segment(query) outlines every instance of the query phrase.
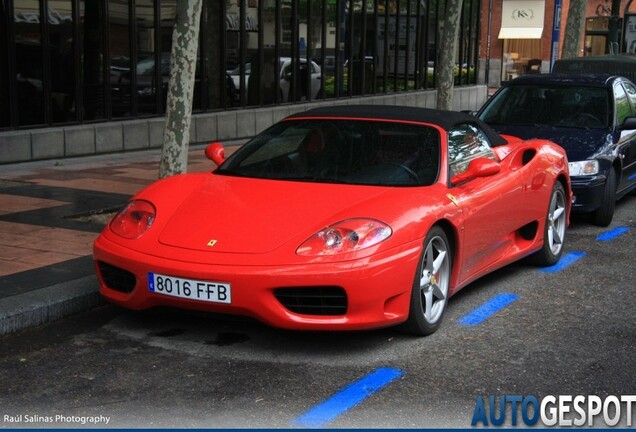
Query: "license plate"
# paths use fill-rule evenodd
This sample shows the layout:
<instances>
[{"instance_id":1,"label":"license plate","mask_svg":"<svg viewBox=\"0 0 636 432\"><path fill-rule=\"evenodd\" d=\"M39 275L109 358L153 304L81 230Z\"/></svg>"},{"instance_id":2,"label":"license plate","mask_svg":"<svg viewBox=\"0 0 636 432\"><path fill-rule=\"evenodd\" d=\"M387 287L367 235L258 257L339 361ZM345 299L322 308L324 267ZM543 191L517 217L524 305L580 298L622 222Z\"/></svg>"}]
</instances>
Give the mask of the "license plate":
<instances>
[{"instance_id":1,"label":"license plate","mask_svg":"<svg viewBox=\"0 0 636 432\"><path fill-rule=\"evenodd\" d=\"M148 285L149 291L156 293L174 297L184 298L208 302L231 304L231 285L227 283L197 280L181 278L153 273L148 273Z\"/></svg>"}]
</instances>

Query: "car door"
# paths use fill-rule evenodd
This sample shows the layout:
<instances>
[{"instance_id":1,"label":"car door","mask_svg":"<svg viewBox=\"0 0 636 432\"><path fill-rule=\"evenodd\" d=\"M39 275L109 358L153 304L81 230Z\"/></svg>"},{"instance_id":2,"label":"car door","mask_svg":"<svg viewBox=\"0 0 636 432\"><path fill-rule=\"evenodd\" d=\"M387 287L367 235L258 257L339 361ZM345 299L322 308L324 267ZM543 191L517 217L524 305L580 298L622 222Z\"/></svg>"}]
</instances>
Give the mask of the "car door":
<instances>
[{"instance_id":1,"label":"car door","mask_svg":"<svg viewBox=\"0 0 636 432\"><path fill-rule=\"evenodd\" d=\"M618 189L619 192L636 184L636 130L623 130L621 132L618 150L619 156L622 160L623 171ZM636 116L636 87L631 82L623 81L623 87L627 95L631 116Z\"/></svg>"},{"instance_id":2,"label":"car door","mask_svg":"<svg viewBox=\"0 0 636 432\"><path fill-rule=\"evenodd\" d=\"M463 227L463 245L462 249L463 263L459 276L460 283L474 277L503 257L513 241L511 234L519 226L518 215L523 196L523 187L518 181L518 173L509 171L502 171L491 176L474 179L458 185L451 185L449 190L453 200L461 207L464 215ZM448 148L450 177L465 171L472 160L481 157L497 160L485 133L475 125L465 124L456 127L449 131Z\"/></svg>"}]
</instances>

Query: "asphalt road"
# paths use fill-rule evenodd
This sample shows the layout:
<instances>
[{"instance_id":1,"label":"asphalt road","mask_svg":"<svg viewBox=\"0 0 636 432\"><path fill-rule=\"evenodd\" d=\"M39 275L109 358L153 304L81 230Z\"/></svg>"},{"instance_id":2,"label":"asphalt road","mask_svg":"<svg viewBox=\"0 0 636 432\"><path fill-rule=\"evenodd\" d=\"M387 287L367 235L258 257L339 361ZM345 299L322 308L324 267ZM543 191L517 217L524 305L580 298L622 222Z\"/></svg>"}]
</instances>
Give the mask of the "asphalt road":
<instances>
[{"instance_id":1,"label":"asphalt road","mask_svg":"<svg viewBox=\"0 0 636 432\"><path fill-rule=\"evenodd\" d=\"M0 338L0 427L75 427L95 416L109 416L109 423L96 426L117 427L291 428L296 427L371 428L409 428L470 427L478 397L514 395L533 396L540 400L548 395L636 395L636 298L634 294L636 274L636 195L618 202L616 218L608 229L589 225L584 218L575 218L567 234L566 254L572 262L548 273L523 261L485 277L461 291L451 301L441 329L429 338L412 338L391 329L351 333L300 333L272 329L256 323L174 311L128 312L109 305L60 322ZM485 320L471 326L462 324L465 317L485 303L491 305L503 296L513 301ZM508 411L505 425L510 425L512 413Z\"/></svg>"}]
</instances>

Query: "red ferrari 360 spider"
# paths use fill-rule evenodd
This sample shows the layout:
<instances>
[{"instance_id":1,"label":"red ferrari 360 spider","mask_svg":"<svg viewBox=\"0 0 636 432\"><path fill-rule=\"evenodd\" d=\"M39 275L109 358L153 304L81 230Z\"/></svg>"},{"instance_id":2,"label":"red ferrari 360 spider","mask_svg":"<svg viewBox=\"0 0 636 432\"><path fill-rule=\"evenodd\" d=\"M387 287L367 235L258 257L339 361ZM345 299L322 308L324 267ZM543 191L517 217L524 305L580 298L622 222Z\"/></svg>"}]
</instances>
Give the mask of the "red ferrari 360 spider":
<instances>
[{"instance_id":1,"label":"red ferrari 360 spider","mask_svg":"<svg viewBox=\"0 0 636 432\"><path fill-rule=\"evenodd\" d=\"M248 316L281 328L321 330L349 330L401 325L410 333L425 335L434 332L441 323L449 297L480 276L531 254L542 265L554 265L562 253L571 200L567 160L563 149L548 141L499 136L477 118L465 114L397 106L343 106L317 109L289 116L256 136L225 161L222 144L210 144L205 153L220 166L212 172L180 175L161 180L138 193L112 220L94 244L94 257L103 297L127 308L142 309L160 305Z\"/></svg>"}]
</instances>

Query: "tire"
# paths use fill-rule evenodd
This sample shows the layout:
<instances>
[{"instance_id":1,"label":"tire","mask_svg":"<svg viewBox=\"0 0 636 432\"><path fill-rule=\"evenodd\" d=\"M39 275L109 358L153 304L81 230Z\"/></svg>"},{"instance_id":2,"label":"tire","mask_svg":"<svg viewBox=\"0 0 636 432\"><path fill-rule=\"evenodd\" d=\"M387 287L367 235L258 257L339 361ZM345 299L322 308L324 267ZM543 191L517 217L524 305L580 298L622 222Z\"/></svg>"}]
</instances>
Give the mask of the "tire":
<instances>
[{"instance_id":1,"label":"tire","mask_svg":"<svg viewBox=\"0 0 636 432\"><path fill-rule=\"evenodd\" d=\"M616 199L616 173L614 169L610 167L608 174L600 207L592 213L592 220L595 225L603 227L607 227L612 221L615 209Z\"/></svg>"},{"instance_id":2,"label":"tire","mask_svg":"<svg viewBox=\"0 0 636 432\"><path fill-rule=\"evenodd\" d=\"M563 246L566 232L567 216L567 208L566 195L563 187L561 183L557 181L553 188L548 206L543 236L543 245L542 249L535 253L532 258L536 264L544 266L554 265L560 258L563 252Z\"/></svg>"},{"instance_id":3,"label":"tire","mask_svg":"<svg viewBox=\"0 0 636 432\"><path fill-rule=\"evenodd\" d=\"M424 247L417 268L412 288L408 319L402 326L402 330L407 333L419 336L430 335L438 329L443 319L448 299L452 265L452 251L446 234L439 226L434 226L427 235L423 243Z\"/></svg>"}]
</instances>

